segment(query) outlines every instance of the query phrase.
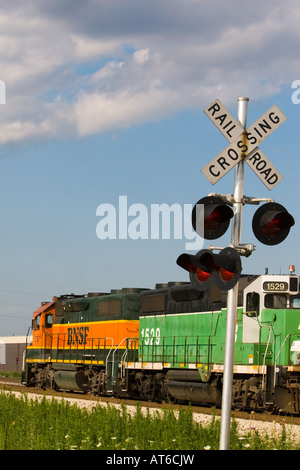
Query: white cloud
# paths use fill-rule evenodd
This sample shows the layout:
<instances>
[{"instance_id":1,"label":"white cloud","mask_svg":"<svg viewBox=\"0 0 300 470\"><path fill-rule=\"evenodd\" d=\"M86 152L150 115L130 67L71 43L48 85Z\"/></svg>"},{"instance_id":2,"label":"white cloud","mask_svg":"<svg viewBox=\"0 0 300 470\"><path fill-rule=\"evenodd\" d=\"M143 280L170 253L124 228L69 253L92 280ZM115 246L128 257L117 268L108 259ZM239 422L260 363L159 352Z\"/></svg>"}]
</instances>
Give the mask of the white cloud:
<instances>
[{"instance_id":1,"label":"white cloud","mask_svg":"<svg viewBox=\"0 0 300 470\"><path fill-rule=\"evenodd\" d=\"M75 47L74 54L74 59L84 60L96 58L104 56L108 56L112 54L121 53L122 49L119 40L112 40L108 39L106 40L94 38L90 38L79 36L75 34L70 36Z\"/></svg>"},{"instance_id":2,"label":"white cloud","mask_svg":"<svg viewBox=\"0 0 300 470\"><path fill-rule=\"evenodd\" d=\"M27 138L43 139L62 136L83 135L112 131L163 117L190 107L204 108L209 100L218 96L226 103L241 94L258 99L279 92L282 84L289 84L300 76L298 53L300 6L298 0L283 2L279 0L244 2L238 9L235 0L222 1L212 0L153 0L149 2L138 0L85 0L53 0L49 2L37 0L2 2L0 8L0 54L1 60L0 79L5 81L7 90L6 105L1 105L0 121L1 129L0 142L21 141Z\"/></svg>"},{"instance_id":3,"label":"white cloud","mask_svg":"<svg viewBox=\"0 0 300 470\"><path fill-rule=\"evenodd\" d=\"M135 51L133 55L134 59L137 64L142 65L149 60L149 48L145 48L143 49L142 49Z\"/></svg>"},{"instance_id":4,"label":"white cloud","mask_svg":"<svg viewBox=\"0 0 300 470\"><path fill-rule=\"evenodd\" d=\"M85 136L92 133L105 132L115 129L124 128L154 120L165 114L166 110L170 113L177 111L180 99L177 93L153 88L146 91L134 93L128 90L124 90L114 94L92 93L83 94L74 107L75 117L79 136Z\"/></svg>"}]
</instances>

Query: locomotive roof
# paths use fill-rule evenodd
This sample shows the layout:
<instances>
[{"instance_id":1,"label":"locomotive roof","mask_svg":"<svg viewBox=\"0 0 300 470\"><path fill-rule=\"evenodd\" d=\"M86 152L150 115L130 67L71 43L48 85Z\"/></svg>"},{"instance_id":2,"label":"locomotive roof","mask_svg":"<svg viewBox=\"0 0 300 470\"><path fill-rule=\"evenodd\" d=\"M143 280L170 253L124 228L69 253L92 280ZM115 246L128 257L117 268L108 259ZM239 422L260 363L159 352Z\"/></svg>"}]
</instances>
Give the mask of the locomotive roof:
<instances>
[{"instance_id":1,"label":"locomotive roof","mask_svg":"<svg viewBox=\"0 0 300 470\"><path fill-rule=\"evenodd\" d=\"M54 300L53 302L43 302L41 306L36 310L33 313L33 319L41 313L49 309L55 305L55 304Z\"/></svg>"}]
</instances>

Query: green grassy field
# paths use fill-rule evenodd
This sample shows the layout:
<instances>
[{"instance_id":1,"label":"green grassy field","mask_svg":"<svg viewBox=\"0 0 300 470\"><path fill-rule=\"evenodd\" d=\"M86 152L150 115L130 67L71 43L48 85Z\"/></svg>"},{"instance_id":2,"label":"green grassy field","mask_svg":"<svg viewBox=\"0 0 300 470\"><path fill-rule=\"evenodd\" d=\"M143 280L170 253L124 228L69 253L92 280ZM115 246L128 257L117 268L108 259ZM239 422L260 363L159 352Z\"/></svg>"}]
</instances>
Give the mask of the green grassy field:
<instances>
[{"instance_id":1,"label":"green grassy field","mask_svg":"<svg viewBox=\"0 0 300 470\"><path fill-rule=\"evenodd\" d=\"M16 398L12 393L6 394L3 391L0 395L0 450L116 450L214 450L219 448L220 421L213 417L211 423L207 425L202 425L193 421L192 409L180 409L178 414L168 408L153 415L143 413L139 403L134 414L130 416L125 405L118 409L112 406L102 407L98 405L89 411L70 404L66 401L49 400L44 397L41 401L28 399L25 394L20 398ZM294 443L286 433L284 427L280 437L276 439L266 434L262 435L253 430L247 434L239 435L237 429L237 425L233 418L231 428L230 449L235 450L300 450L300 445Z\"/></svg>"}]
</instances>

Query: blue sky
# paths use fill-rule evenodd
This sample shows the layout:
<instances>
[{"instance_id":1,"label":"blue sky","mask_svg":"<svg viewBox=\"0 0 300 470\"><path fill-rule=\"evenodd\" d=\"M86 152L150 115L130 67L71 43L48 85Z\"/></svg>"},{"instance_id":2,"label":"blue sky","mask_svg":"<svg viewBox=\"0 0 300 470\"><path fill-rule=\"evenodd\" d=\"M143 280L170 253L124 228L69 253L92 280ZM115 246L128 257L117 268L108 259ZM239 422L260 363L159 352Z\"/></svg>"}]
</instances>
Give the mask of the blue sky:
<instances>
[{"instance_id":1,"label":"blue sky","mask_svg":"<svg viewBox=\"0 0 300 470\"><path fill-rule=\"evenodd\" d=\"M232 193L234 174L232 170L213 187L200 170L229 144L203 111L217 97L236 118L237 97L249 96L248 127L275 103L287 117L287 121L259 146L284 178L272 191L268 190L246 164L244 194L248 196L269 197L284 205L295 217L296 223L286 240L278 246L268 247L256 241L250 224L257 206L245 205L243 213L242 243L255 243L256 249L249 258L242 258L244 273L263 273L267 266L271 273L288 272L288 266L294 263L299 274L299 120L300 104L292 103L293 81L300 80L299 59L299 1L271 1L163 0L144 1L130 0L17 1L0 3L0 79L6 83L6 104L0 104L0 202L1 214L0 237L1 268L0 275L0 336L26 334L33 311L44 301L61 294L107 291L123 287L152 287L159 282L188 280L188 275L176 265L176 259L185 249L185 239L151 239L99 239L95 231L100 218L95 214L100 204L112 204L118 212L119 196L127 196L128 205L143 204L149 212L153 204L193 204L211 192ZM230 242L230 229L216 244L226 247Z\"/></svg>"}]
</instances>

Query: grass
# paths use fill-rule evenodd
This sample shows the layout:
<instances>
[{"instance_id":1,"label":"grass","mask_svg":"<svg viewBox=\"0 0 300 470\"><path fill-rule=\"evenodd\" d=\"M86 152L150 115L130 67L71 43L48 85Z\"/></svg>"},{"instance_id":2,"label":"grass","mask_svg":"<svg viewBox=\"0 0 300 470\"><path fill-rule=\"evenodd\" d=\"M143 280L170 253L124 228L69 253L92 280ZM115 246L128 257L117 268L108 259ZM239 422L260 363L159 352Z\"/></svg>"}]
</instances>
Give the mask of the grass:
<instances>
[{"instance_id":1,"label":"grass","mask_svg":"<svg viewBox=\"0 0 300 470\"><path fill-rule=\"evenodd\" d=\"M204 425L197 423L193 420L192 409L180 409L178 414L168 408L164 409L162 413L156 412L151 416L149 411L144 414L139 403L133 416L129 414L125 405L118 409L113 406L102 407L98 405L89 411L70 404L66 401L50 400L44 397L40 400L29 400L25 394L20 398L16 398L12 393L6 394L3 391L0 395L0 450L134 450L215 450L219 449L220 421L213 417L209 425ZM230 442L230 449L235 450L300 450L300 445L293 442L287 435L284 427L280 437L276 439L267 435L259 435L256 431L252 431L247 434L239 435L236 422L232 419Z\"/></svg>"},{"instance_id":2,"label":"grass","mask_svg":"<svg viewBox=\"0 0 300 470\"><path fill-rule=\"evenodd\" d=\"M16 372L18 371L12 372L8 372L0 370L0 377L10 377L21 378L21 372Z\"/></svg>"}]
</instances>

